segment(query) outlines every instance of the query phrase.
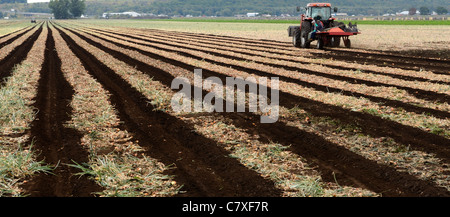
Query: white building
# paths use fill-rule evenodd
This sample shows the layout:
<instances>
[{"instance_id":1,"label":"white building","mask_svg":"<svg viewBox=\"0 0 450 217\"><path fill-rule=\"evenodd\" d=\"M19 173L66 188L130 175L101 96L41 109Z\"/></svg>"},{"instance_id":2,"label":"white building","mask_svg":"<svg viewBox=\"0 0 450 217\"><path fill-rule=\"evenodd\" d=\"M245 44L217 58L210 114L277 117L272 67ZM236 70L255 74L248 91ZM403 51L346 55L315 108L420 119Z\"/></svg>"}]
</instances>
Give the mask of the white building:
<instances>
[{"instance_id":1,"label":"white building","mask_svg":"<svg viewBox=\"0 0 450 217\"><path fill-rule=\"evenodd\" d=\"M398 16L404 16L409 15L409 11L403 11L395 14ZM420 14L420 10L419 12L417 9L416 14Z\"/></svg>"},{"instance_id":2,"label":"white building","mask_svg":"<svg viewBox=\"0 0 450 217\"><path fill-rule=\"evenodd\" d=\"M102 17L105 18L109 15L127 15L133 17L140 17L141 15L140 13L134 12L123 12L121 13L103 13Z\"/></svg>"},{"instance_id":3,"label":"white building","mask_svg":"<svg viewBox=\"0 0 450 217\"><path fill-rule=\"evenodd\" d=\"M259 13L247 13L247 17L255 17L259 15Z\"/></svg>"}]
</instances>

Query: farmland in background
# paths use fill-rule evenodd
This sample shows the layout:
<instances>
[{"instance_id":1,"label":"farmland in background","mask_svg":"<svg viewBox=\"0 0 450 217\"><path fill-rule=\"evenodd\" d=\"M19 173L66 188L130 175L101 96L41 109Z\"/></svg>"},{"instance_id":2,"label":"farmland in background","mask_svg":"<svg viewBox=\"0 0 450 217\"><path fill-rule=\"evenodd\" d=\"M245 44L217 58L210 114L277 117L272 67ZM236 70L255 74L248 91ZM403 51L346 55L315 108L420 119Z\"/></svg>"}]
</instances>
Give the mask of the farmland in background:
<instances>
[{"instance_id":1,"label":"farmland in background","mask_svg":"<svg viewBox=\"0 0 450 217\"><path fill-rule=\"evenodd\" d=\"M1 196L257 196L449 196L450 92L450 75L448 25L413 26L360 25L363 34L352 38L353 49L337 48L322 50L293 48L287 35L287 23L233 23L114 20L79 20L30 23L3 21L0 37L0 99L0 168ZM192 81L195 68L201 68L205 77L215 76L225 81L226 77L280 77L280 119L274 124L259 124L261 113L174 113L169 102L176 92L169 87L175 77L182 76Z\"/></svg>"}]
</instances>

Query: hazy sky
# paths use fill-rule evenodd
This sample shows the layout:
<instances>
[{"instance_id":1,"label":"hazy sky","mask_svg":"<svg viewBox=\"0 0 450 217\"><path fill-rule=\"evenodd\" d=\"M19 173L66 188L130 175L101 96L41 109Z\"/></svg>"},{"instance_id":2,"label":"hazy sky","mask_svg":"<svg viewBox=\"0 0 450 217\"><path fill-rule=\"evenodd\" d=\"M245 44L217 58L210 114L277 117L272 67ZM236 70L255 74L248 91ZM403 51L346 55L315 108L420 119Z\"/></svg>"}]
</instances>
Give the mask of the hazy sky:
<instances>
[{"instance_id":1,"label":"hazy sky","mask_svg":"<svg viewBox=\"0 0 450 217\"><path fill-rule=\"evenodd\" d=\"M32 3L41 2L48 2L51 0L27 0L28 3Z\"/></svg>"}]
</instances>

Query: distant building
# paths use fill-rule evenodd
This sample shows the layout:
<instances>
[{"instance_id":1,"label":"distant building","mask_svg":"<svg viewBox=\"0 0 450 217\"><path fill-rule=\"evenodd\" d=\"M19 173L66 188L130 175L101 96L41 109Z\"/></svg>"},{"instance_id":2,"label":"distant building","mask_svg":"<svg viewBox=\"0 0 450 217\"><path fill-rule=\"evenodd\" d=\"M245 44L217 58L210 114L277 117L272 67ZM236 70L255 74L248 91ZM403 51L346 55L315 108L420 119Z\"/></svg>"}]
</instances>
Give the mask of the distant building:
<instances>
[{"instance_id":1,"label":"distant building","mask_svg":"<svg viewBox=\"0 0 450 217\"><path fill-rule=\"evenodd\" d=\"M335 16L348 16L348 14L346 13L335 13Z\"/></svg>"},{"instance_id":2,"label":"distant building","mask_svg":"<svg viewBox=\"0 0 450 217\"><path fill-rule=\"evenodd\" d=\"M395 14L398 16L402 16L409 15L409 11L403 11Z\"/></svg>"},{"instance_id":3,"label":"distant building","mask_svg":"<svg viewBox=\"0 0 450 217\"><path fill-rule=\"evenodd\" d=\"M140 17L141 15L140 13L134 12L123 12L121 13L103 13L102 17L105 18L112 15L125 15L133 17Z\"/></svg>"},{"instance_id":4,"label":"distant building","mask_svg":"<svg viewBox=\"0 0 450 217\"><path fill-rule=\"evenodd\" d=\"M398 16L405 16L409 15L409 11L403 11L395 14ZM418 16L420 13L420 11L417 10L416 13Z\"/></svg>"},{"instance_id":5,"label":"distant building","mask_svg":"<svg viewBox=\"0 0 450 217\"><path fill-rule=\"evenodd\" d=\"M259 15L259 13L247 13L247 17L255 17Z\"/></svg>"}]
</instances>

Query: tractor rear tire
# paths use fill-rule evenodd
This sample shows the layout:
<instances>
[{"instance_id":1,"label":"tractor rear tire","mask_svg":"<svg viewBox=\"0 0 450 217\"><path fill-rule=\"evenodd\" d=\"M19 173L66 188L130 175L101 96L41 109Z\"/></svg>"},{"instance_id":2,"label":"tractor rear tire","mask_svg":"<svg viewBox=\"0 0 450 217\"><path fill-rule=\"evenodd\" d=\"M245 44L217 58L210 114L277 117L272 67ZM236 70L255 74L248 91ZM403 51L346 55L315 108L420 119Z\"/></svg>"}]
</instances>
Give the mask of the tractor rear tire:
<instances>
[{"instance_id":1,"label":"tractor rear tire","mask_svg":"<svg viewBox=\"0 0 450 217\"><path fill-rule=\"evenodd\" d=\"M311 31L311 23L307 21L303 21L301 27L300 42L301 40L300 46L303 48L309 48L310 46L310 41L308 39L308 35Z\"/></svg>"},{"instance_id":2,"label":"tractor rear tire","mask_svg":"<svg viewBox=\"0 0 450 217\"><path fill-rule=\"evenodd\" d=\"M295 31L293 37L292 36L293 40L293 43L294 47L300 47L301 45L300 33L299 29Z\"/></svg>"},{"instance_id":3,"label":"tractor rear tire","mask_svg":"<svg viewBox=\"0 0 450 217\"><path fill-rule=\"evenodd\" d=\"M317 47L316 45L317 49L323 49L324 45L324 41L320 36L317 40Z\"/></svg>"}]
</instances>

